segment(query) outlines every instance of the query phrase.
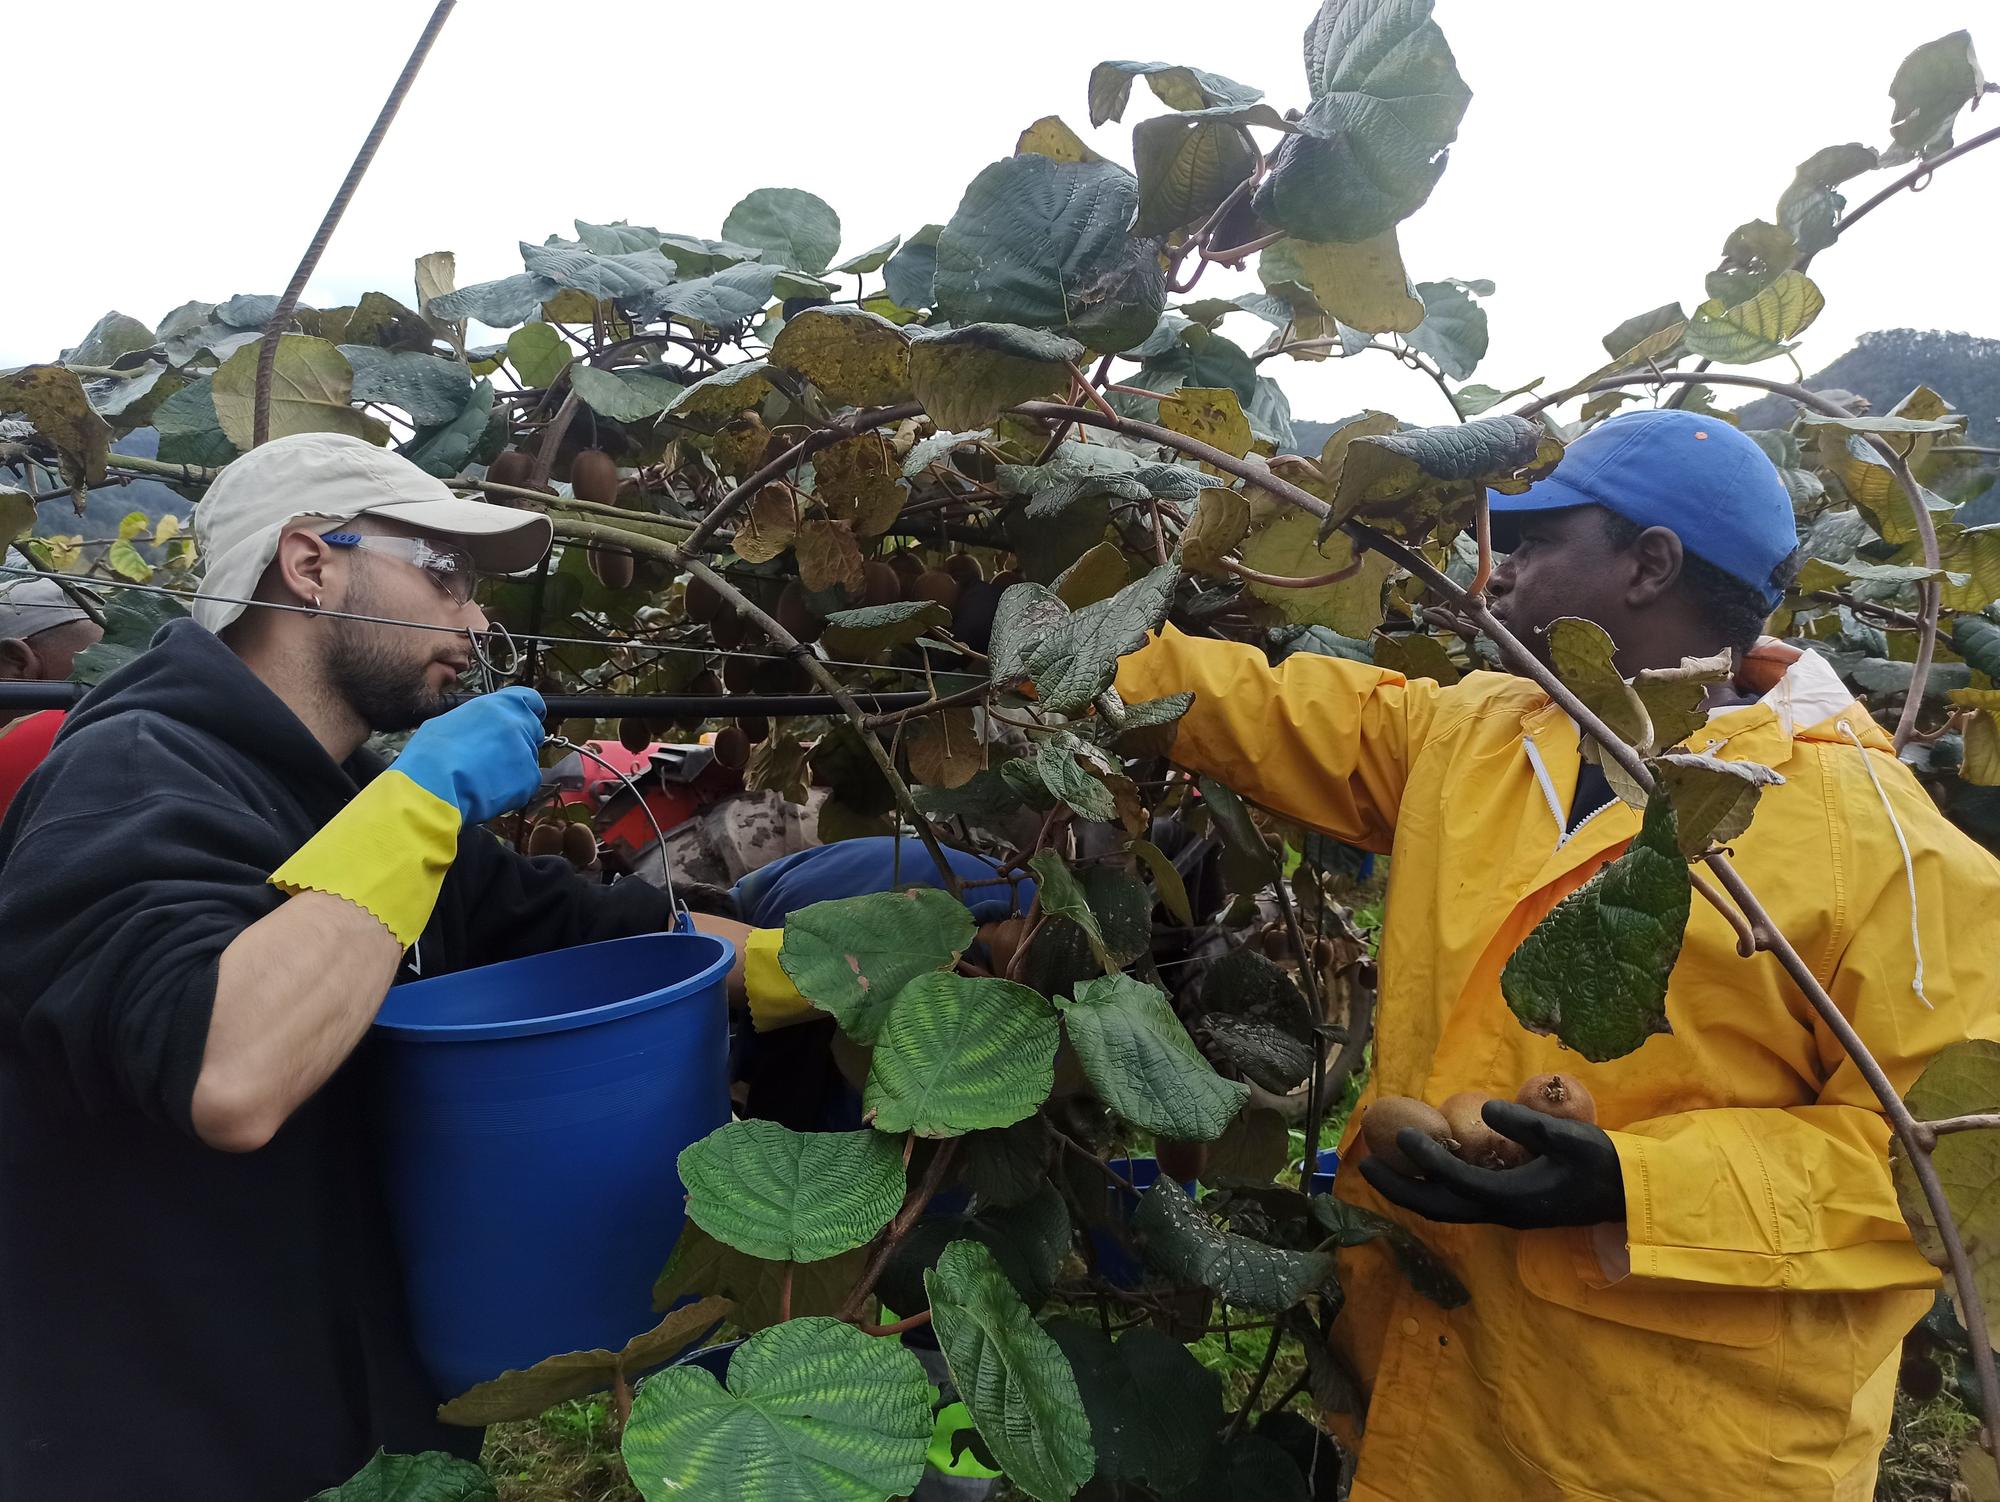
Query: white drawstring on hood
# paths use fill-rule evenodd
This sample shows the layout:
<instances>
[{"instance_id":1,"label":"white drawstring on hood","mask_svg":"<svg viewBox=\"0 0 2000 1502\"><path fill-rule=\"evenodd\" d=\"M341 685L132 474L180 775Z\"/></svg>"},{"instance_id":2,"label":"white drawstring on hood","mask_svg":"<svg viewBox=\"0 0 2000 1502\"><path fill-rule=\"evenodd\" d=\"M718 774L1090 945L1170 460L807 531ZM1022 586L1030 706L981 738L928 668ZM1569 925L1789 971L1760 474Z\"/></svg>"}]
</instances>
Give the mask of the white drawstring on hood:
<instances>
[{"instance_id":1,"label":"white drawstring on hood","mask_svg":"<svg viewBox=\"0 0 2000 1502\"><path fill-rule=\"evenodd\" d=\"M1837 721L1837 729L1861 752L1863 766L1889 820L1901 853L1909 896L1911 931L1914 955L1913 992L1927 1009L1934 1009L1924 990L1924 958L1922 954L1917 892L1912 859L1906 838L1865 746L1846 718Z\"/></svg>"}]
</instances>

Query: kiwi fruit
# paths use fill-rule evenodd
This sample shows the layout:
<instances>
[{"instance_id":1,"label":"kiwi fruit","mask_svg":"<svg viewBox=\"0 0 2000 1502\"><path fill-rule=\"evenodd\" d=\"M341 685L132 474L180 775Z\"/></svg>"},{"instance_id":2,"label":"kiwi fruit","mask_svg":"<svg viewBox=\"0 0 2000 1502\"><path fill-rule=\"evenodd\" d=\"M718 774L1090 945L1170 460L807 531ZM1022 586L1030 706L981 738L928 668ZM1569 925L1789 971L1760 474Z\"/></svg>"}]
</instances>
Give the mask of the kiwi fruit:
<instances>
[{"instance_id":1,"label":"kiwi fruit","mask_svg":"<svg viewBox=\"0 0 2000 1502\"><path fill-rule=\"evenodd\" d=\"M823 623L809 609L803 587L798 581L789 581L780 594L772 614L778 625L798 641L809 642L817 639L823 629Z\"/></svg>"},{"instance_id":2,"label":"kiwi fruit","mask_svg":"<svg viewBox=\"0 0 2000 1502\"><path fill-rule=\"evenodd\" d=\"M961 584L952 575L941 570L929 570L906 584L905 598L928 600L943 605L948 611L956 607L961 591Z\"/></svg>"},{"instance_id":3,"label":"kiwi fruit","mask_svg":"<svg viewBox=\"0 0 2000 1502\"><path fill-rule=\"evenodd\" d=\"M900 579L912 580L926 572L926 566L916 553L906 551L895 554L887 560L888 566L896 572Z\"/></svg>"},{"instance_id":4,"label":"kiwi fruit","mask_svg":"<svg viewBox=\"0 0 2000 1502\"><path fill-rule=\"evenodd\" d=\"M1440 1109L1457 1144L1457 1154L1465 1162L1477 1167L1499 1170L1520 1166L1531 1156L1525 1147L1488 1126L1483 1118L1482 1109L1488 1098L1477 1090L1455 1093L1443 1102Z\"/></svg>"},{"instance_id":5,"label":"kiwi fruit","mask_svg":"<svg viewBox=\"0 0 2000 1502\"><path fill-rule=\"evenodd\" d=\"M1551 1073L1534 1076L1522 1084L1515 1098L1516 1103L1548 1116L1594 1124L1596 1120L1595 1103L1587 1089L1573 1076L1563 1073Z\"/></svg>"},{"instance_id":6,"label":"kiwi fruit","mask_svg":"<svg viewBox=\"0 0 2000 1502\"><path fill-rule=\"evenodd\" d=\"M535 824L529 832L526 845L526 853L532 857L556 855L563 852L564 835L562 826L553 821L542 821Z\"/></svg>"},{"instance_id":7,"label":"kiwi fruit","mask_svg":"<svg viewBox=\"0 0 2000 1502\"><path fill-rule=\"evenodd\" d=\"M619 485L619 468L615 460L601 450L589 449L579 453L571 460L570 477L572 489L577 498L601 505L615 504Z\"/></svg>"},{"instance_id":8,"label":"kiwi fruit","mask_svg":"<svg viewBox=\"0 0 2000 1502\"><path fill-rule=\"evenodd\" d=\"M749 737L739 725L731 725L718 732L712 747L716 761L725 768L732 770L741 770L747 762L751 745Z\"/></svg>"},{"instance_id":9,"label":"kiwi fruit","mask_svg":"<svg viewBox=\"0 0 2000 1502\"><path fill-rule=\"evenodd\" d=\"M535 456L519 450L505 450L496 456L488 467L486 477L492 483L526 489L533 488L531 483L536 465ZM504 496L488 496L500 504L514 505L519 503L513 498Z\"/></svg>"},{"instance_id":10,"label":"kiwi fruit","mask_svg":"<svg viewBox=\"0 0 2000 1502\"><path fill-rule=\"evenodd\" d=\"M711 696L721 696L726 690L722 680L714 669L705 669L686 684L685 692L690 695Z\"/></svg>"},{"instance_id":11,"label":"kiwi fruit","mask_svg":"<svg viewBox=\"0 0 2000 1502\"><path fill-rule=\"evenodd\" d=\"M876 560L864 565L864 581L863 602L865 606L874 607L896 602L901 598L902 577L889 564Z\"/></svg>"},{"instance_id":12,"label":"kiwi fruit","mask_svg":"<svg viewBox=\"0 0 2000 1502\"><path fill-rule=\"evenodd\" d=\"M717 647L726 652L734 652L741 648L749 634L749 624L744 618L732 611L725 611L715 616L709 623L711 637Z\"/></svg>"},{"instance_id":13,"label":"kiwi fruit","mask_svg":"<svg viewBox=\"0 0 2000 1502\"><path fill-rule=\"evenodd\" d=\"M769 739L771 731L771 721L766 717L761 715L740 720L738 723L744 734L752 744L760 743Z\"/></svg>"},{"instance_id":14,"label":"kiwi fruit","mask_svg":"<svg viewBox=\"0 0 2000 1502\"><path fill-rule=\"evenodd\" d=\"M1198 1179L1206 1167L1209 1153L1209 1144L1156 1136L1154 1140L1155 1154L1161 1175L1181 1183L1185 1183Z\"/></svg>"},{"instance_id":15,"label":"kiwi fruit","mask_svg":"<svg viewBox=\"0 0 2000 1502\"><path fill-rule=\"evenodd\" d=\"M726 692L733 694L754 692L754 677L762 664L757 657L734 655L727 658L723 664L721 676Z\"/></svg>"},{"instance_id":16,"label":"kiwi fruit","mask_svg":"<svg viewBox=\"0 0 2000 1502\"><path fill-rule=\"evenodd\" d=\"M605 587L612 590L623 590L632 586L635 576L635 562L631 554L618 549L592 545L587 548L588 563L592 571Z\"/></svg>"},{"instance_id":17,"label":"kiwi fruit","mask_svg":"<svg viewBox=\"0 0 2000 1502\"><path fill-rule=\"evenodd\" d=\"M651 726L646 720L634 717L626 717L619 722L618 737L621 745L629 752L636 754L642 751L652 743Z\"/></svg>"},{"instance_id":18,"label":"kiwi fruit","mask_svg":"<svg viewBox=\"0 0 2000 1502\"><path fill-rule=\"evenodd\" d=\"M1025 582L1025 576L1017 569L1007 569L996 573L990 582L1003 591L1017 584Z\"/></svg>"},{"instance_id":19,"label":"kiwi fruit","mask_svg":"<svg viewBox=\"0 0 2000 1502\"><path fill-rule=\"evenodd\" d=\"M963 586L985 581L985 569L978 559L969 553L959 552L948 555L943 564L943 570Z\"/></svg>"},{"instance_id":20,"label":"kiwi fruit","mask_svg":"<svg viewBox=\"0 0 2000 1502\"><path fill-rule=\"evenodd\" d=\"M594 865L598 857L598 845L593 828L586 824L573 822L563 826L561 840L562 852L572 866L581 870Z\"/></svg>"},{"instance_id":21,"label":"kiwi fruit","mask_svg":"<svg viewBox=\"0 0 2000 1502\"><path fill-rule=\"evenodd\" d=\"M1362 1135L1371 1153L1400 1174L1421 1176L1421 1170L1404 1155L1397 1142L1398 1133L1411 1128L1454 1152L1457 1146L1448 1123L1441 1112L1421 1101L1401 1096L1385 1096L1366 1107L1361 1124Z\"/></svg>"},{"instance_id":22,"label":"kiwi fruit","mask_svg":"<svg viewBox=\"0 0 2000 1502\"><path fill-rule=\"evenodd\" d=\"M689 578L685 591L685 610L690 621L707 622L715 618L722 610L724 602L721 595L704 579L697 575Z\"/></svg>"}]
</instances>

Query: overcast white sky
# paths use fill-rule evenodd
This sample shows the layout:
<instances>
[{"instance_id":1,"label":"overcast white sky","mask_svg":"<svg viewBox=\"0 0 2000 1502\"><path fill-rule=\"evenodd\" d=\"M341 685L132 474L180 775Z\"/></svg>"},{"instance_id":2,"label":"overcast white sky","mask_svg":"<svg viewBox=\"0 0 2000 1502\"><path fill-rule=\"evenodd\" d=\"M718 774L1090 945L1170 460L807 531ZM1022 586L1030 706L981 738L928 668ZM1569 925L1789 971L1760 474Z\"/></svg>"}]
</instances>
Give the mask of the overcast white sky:
<instances>
[{"instance_id":1,"label":"overcast white sky","mask_svg":"<svg viewBox=\"0 0 2000 1502\"><path fill-rule=\"evenodd\" d=\"M376 286L410 300L413 257L453 249L461 284L519 271L516 241L569 233L576 216L713 236L734 200L758 185L802 186L836 206L848 254L952 213L963 185L1038 116L1058 112L1104 153L1130 163L1129 125L1158 107L1142 83L1124 123L1088 130L1085 77L1105 57L1191 63L1261 87L1280 109L1307 102L1299 43L1313 0L879 0L852 6L628 0L461 0L323 262L306 301L331 306ZM1729 228L1770 214L1797 161L1830 142L1887 142L1889 77L1912 46L1964 26L2000 60L2000 17L1988 0L1509 0L1439 0L1436 11L1474 96L1442 185L1402 232L1412 278L1492 277L1492 353L1474 379L1508 387L1538 375L1570 378L1601 362L1598 338L1626 316L1678 297L1691 308ZM0 367L53 356L111 307L153 323L182 300L280 291L431 7L430 0L40 0L11 7L5 27L16 183L34 207L0 246ZM1808 371L1839 355L1861 331L1902 325L1999 335L2000 148L1946 168L1929 192L1882 210L1812 267L1829 303L1800 353ZM1381 356L1340 364L1273 362L1299 416L1326 419L1372 404L1420 422L1444 417L1436 390ZM1229 331L1253 346L1265 328L1244 316ZM1215 277L1201 291L1255 288Z\"/></svg>"}]
</instances>

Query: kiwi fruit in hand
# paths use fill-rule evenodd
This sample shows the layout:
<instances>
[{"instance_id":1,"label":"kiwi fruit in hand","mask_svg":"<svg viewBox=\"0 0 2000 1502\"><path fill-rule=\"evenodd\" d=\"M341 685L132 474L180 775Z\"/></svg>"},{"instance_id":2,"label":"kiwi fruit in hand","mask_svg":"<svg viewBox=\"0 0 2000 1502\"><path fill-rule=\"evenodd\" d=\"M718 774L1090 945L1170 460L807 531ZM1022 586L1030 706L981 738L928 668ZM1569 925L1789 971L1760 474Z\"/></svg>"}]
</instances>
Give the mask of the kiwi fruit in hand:
<instances>
[{"instance_id":1,"label":"kiwi fruit in hand","mask_svg":"<svg viewBox=\"0 0 2000 1502\"><path fill-rule=\"evenodd\" d=\"M576 821L563 826L561 842L562 853L573 867L579 870L585 870L596 864L598 856L598 845L594 830L588 825Z\"/></svg>"},{"instance_id":2,"label":"kiwi fruit in hand","mask_svg":"<svg viewBox=\"0 0 2000 1502\"><path fill-rule=\"evenodd\" d=\"M1364 1112L1361 1125L1362 1136L1371 1153L1397 1172L1420 1177L1422 1172L1402 1151L1396 1140L1404 1129L1413 1129L1455 1153L1458 1145L1442 1112L1421 1101L1401 1096L1384 1096L1370 1104Z\"/></svg>"},{"instance_id":3,"label":"kiwi fruit in hand","mask_svg":"<svg viewBox=\"0 0 2000 1502\"><path fill-rule=\"evenodd\" d=\"M1587 1089L1573 1076L1561 1072L1534 1076L1522 1084L1515 1098L1516 1103L1545 1115L1592 1124L1596 1122L1595 1102Z\"/></svg>"},{"instance_id":4,"label":"kiwi fruit in hand","mask_svg":"<svg viewBox=\"0 0 2000 1502\"><path fill-rule=\"evenodd\" d=\"M535 824L529 832L525 851L531 858L563 854L564 834L562 825L552 820L545 820Z\"/></svg>"},{"instance_id":5,"label":"kiwi fruit in hand","mask_svg":"<svg viewBox=\"0 0 2000 1502\"><path fill-rule=\"evenodd\" d=\"M1501 1170L1518 1167L1532 1156L1524 1146L1490 1127L1483 1118L1483 1107L1489 1098L1477 1091L1458 1092L1445 1100L1440 1109L1457 1144L1457 1156L1468 1164L1486 1169Z\"/></svg>"}]
</instances>

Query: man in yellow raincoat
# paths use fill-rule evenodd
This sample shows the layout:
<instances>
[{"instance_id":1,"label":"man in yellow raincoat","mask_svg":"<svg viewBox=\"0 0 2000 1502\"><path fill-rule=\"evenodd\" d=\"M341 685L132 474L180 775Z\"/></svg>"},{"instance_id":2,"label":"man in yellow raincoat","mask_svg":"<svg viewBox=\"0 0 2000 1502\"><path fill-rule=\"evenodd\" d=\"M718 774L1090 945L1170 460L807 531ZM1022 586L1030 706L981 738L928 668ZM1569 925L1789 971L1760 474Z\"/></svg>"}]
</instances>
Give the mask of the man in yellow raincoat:
<instances>
[{"instance_id":1,"label":"man in yellow raincoat","mask_svg":"<svg viewBox=\"0 0 2000 1502\"><path fill-rule=\"evenodd\" d=\"M1567 1070L1595 1095L1600 1126L1551 1136L1492 1106L1490 1118L1546 1154L1504 1174L1430 1164L1427 1181L1345 1154L1336 1193L1409 1224L1443 1255L1471 1292L1468 1304L1447 1312L1411 1290L1378 1243L1341 1254L1346 1303L1335 1330L1365 1389L1354 1502L1513 1502L1517 1499L1857 1499L1871 1498L1905 1333L1928 1307L1939 1276L1913 1248L1891 1185L1887 1127L1867 1084L1773 959L1739 959L1729 924L1696 900L1666 1002L1671 1030L1617 1061L1592 1065L1520 1025L1501 998L1500 969L1540 918L1628 845L1640 820L1581 759L1578 728L1530 680L1482 672L1450 688L1345 660L1296 655L1274 670L1255 649L1167 632L1122 662L1116 688L1129 702L1194 690L1171 755L1289 818L1391 857L1371 1091L1439 1102L1467 1089L1509 1100L1528 1076ZM1779 771L1732 859L1901 1090L1939 1049L1969 1036L2000 1037L1994 942L2000 866L1947 822L1823 660L1757 638L1796 541L1787 493L1754 444L1720 421L1671 410L1614 418L1574 444L1555 473L1521 497L1493 499L1509 554L1491 584L1496 614L1535 650L1554 618L1584 615L1611 632L1625 674L1731 648L1752 649L1691 747Z\"/></svg>"}]
</instances>

